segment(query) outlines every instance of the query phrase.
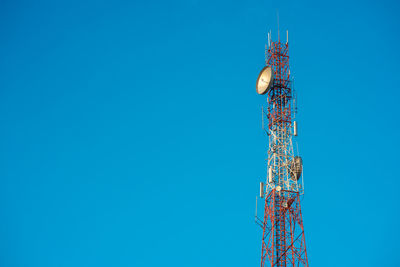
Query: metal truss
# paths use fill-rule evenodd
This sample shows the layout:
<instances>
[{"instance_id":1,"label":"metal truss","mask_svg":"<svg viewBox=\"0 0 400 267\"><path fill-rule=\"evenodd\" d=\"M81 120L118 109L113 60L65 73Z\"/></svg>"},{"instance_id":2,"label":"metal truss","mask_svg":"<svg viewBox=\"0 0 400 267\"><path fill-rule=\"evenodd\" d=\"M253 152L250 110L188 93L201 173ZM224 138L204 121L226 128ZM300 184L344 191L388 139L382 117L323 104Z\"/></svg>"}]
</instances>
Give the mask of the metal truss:
<instances>
[{"instance_id":1,"label":"metal truss","mask_svg":"<svg viewBox=\"0 0 400 267\"><path fill-rule=\"evenodd\" d=\"M274 75L273 84L267 95L267 108L262 110L268 119L266 131L269 137L269 141L267 165L268 173L262 195L266 195L263 220L255 219L263 229L261 267L268 266L284 267L289 266L308 266L304 232L300 203L300 197L303 193L303 180L297 179L291 175L295 155L292 140L293 133L292 120L295 114L294 103L295 99L290 76L288 44L279 42L271 42L266 51L266 64L272 67Z\"/></svg>"},{"instance_id":2,"label":"metal truss","mask_svg":"<svg viewBox=\"0 0 400 267\"><path fill-rule=\"evenodd\" d=\"M273 189L266 197L266 203L264 213L261 266L275 266L279 267L286 266L308 266L308 262L306 248L304 230L301 212L300 200L300 196L299 192Z\"/></svg>"}]
</instances>

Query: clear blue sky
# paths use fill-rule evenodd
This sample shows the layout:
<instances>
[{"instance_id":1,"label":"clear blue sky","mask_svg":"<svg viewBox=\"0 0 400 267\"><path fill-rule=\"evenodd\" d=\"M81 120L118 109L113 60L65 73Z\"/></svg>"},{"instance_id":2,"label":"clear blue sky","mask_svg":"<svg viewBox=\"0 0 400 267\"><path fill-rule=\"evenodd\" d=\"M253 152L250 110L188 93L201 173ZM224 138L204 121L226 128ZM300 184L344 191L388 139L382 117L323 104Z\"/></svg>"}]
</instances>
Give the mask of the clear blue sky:
<instances>
[{"instance_id":1,"label":"clear blue sky","mask_svg":"<svg viewBox=\"0 0 400 267\"><path fill-rule=\"evenodd\" d=\"M399 71L400 5L395 1L216 1L0 1L0 265L5 267L130 266L137 267L260 266L261 232L254 222L255 197L258 193L258 183L265 175L266 138L261 129L260 108L265 98L255 94L255 82L259 71L263 66L267 30L271 29L276 37L276 10L280 15L280 28L289 30L291 69L295 78L299 104L299 148L304 161L305 194L302 208L310 266L399 266L399 155Z\"/></svg>"}]
</instances>

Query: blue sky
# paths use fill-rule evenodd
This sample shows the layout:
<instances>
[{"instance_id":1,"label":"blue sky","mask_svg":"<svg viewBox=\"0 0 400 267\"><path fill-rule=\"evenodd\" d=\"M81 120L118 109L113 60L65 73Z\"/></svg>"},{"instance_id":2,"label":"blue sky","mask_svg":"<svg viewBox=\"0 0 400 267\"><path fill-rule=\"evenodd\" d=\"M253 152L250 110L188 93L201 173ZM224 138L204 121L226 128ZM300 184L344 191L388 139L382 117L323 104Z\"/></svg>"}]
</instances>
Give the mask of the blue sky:
<instances>
[{"instance_id":1,"label":"blue sky","mask_svg":"<svg viewBox=\"0 0 400 267\"><path fill-rule=\"evenodd\" d=\"M276 13L279 9L280 28L289 30L291 66L298 94L299 147L304 163L305 194L302 205L310 266L399 266L398 250L400 209L398 198L399 104L399 4L394 1L190 1L0 1L0 121L0 265L9 267L100 266L259 266L261 249L261 231L254 222L255 197L258 193L258 184L265 175L266 138L261 129L260 107L267 100L255 93L255 80L264 63L264 49L267 31L271 28L276 39Z\"/></svg>"}]
</instances>

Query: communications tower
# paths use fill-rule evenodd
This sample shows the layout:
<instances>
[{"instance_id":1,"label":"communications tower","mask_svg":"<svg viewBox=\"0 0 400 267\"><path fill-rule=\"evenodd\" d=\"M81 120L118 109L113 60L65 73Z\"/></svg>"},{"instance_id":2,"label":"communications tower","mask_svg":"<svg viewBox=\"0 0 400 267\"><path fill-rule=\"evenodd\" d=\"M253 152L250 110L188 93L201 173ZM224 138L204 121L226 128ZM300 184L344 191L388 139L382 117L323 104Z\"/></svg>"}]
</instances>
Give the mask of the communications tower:
<instances>
[{"instance_id":1,"label":"communications tower","mask_svg":"<svg viewBox=\"0 0 400 267\"><path fill-rule=\"evenodd\" d=\"M260 182L260 197L265 198L263 219L258 218L256 213L256 221L261 227L263 232L262 240L261 267L267 267L308 266L305 238L301 209L300 197L304 192L302 173L302 159L293 148L294 136L297 136L297 125L295 120L296 106L296 98L290 73L289 58L288 33L286 43L279 40L275 42L271 40L271 33L268 33L268 45L266 45L266 66L261 70L256 84L257 94L266 95L267 105L263 110L263 127L268 135L269 140L267 166L267 176L265 182Z\"/></svg>"}]
</instances>

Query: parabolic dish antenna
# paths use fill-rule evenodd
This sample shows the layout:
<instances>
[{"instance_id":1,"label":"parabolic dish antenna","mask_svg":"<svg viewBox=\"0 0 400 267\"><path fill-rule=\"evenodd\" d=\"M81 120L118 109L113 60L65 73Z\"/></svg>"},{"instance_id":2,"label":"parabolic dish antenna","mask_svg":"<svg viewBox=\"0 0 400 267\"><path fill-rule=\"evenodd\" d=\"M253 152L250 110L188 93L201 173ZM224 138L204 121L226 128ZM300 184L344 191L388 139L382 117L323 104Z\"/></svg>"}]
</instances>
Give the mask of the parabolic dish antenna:
<instances>
[{"instance_id":1,"label":"parabolic dish antenna","mask_svg":"<svg viewBox=\"0 0 400 267\"><path fill-rule=\"evenodd\" d=\"M258 94L262 95L268 92L273 82L273 72L271 67L269 66L265 66L261 71L258 77L256 85L256 90Z\"/></svg>"},{"instance_id":2,"label":"parabolic dish antenna","mask_svg":"<svg viewBox=\"0 0 400 267\"><path fill-rule=\"evenodd\" d=\"M297 181L298 181L302 173L302 166L303 168L302 158L299 156L295 156L292 161L289 165L290 173L290 177L291 175L292 180Z\"/></svg>"}]
</instances>

